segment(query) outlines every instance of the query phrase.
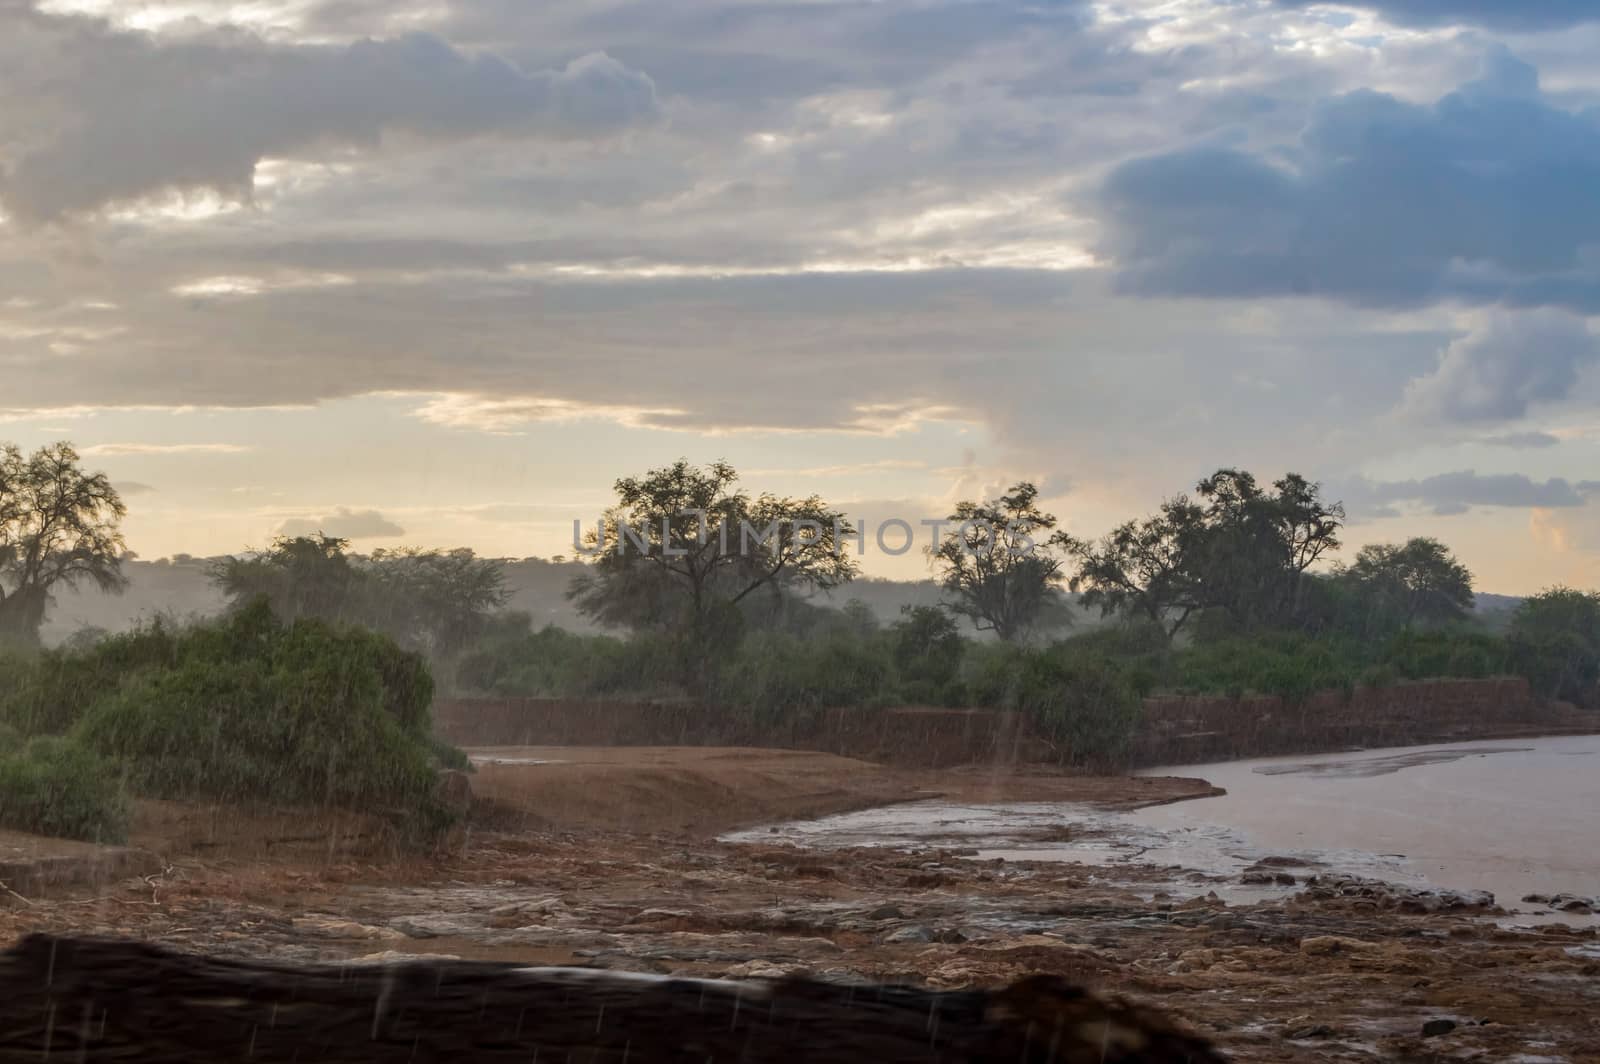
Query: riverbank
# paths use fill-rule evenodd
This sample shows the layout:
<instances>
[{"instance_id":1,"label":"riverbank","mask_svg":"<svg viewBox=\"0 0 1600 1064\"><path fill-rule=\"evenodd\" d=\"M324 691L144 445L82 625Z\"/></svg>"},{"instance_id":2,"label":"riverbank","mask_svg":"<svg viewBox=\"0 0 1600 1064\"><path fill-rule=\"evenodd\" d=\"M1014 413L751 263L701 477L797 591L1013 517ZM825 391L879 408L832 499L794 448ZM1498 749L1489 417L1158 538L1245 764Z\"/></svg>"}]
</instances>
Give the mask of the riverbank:
<instances>
[{"instance_id":1,"label":"riverbank","mask_svg":"<svg viewBox=\"0 0 1600 1064\"><path fill-rule=\"evenodd\" d=\"M433 705L435 729L442 738L458 746L671 747L752 747L815 751L906 768L947 768L974 764L1001 766L1059 762L1065 753L1034 733L1023 714L995 710L909 706L801 711L777 721L761 720L729 708L682 703L534 698L443 698ZM1376 747L1546 735L1585 734L1600 730L1600 714L1537 698L1522 677L1477 680L1432 680L1314 693L1296 702L1273 696L1152 696L1146 699L1125 759L1130 766L1172 765L1296 753L1307 754Z\"/></svg>"},{"instance_id":2,"label":"riverbank","mask_svg":"<svg viewBox=\"0 0 1600 1064\"><path fill-rule=\"evenodd\" d=\"M532 747L468 748L477 769L472 781L481 817L502 828L518 829L622 831L707 838L740 828L918 801L1083 803L1105 808L1130 809L1216 795L1207 781L1187 776L1100 776L1069 774L1038 766L964 766L946 769L907 769L819 752L724 747Z\"/></svg>"},{"instance_id":3,"label":"riverbank","mask_svg":"<svg viewBox=\"0 0 1600 1064\"><path fill-rule=\"evenodd\" d=\"M401 859L347 848L256 856L201 847L165 859L154 873L0 905L0 945L32 930L136 936L209 953L291 961L352 960L437 955L715 977L770 977L792 972L950 988L1000 984L1030 973L1047 972L1153 1003L1203 1031L1237 1061L1503 1060L1596 1061L1600 1038L1600 944L1593 928L1499 926L1480 898L1399 891L1344 877L1341 869L1260 861L1275 887L1256 898L1229 900L1240 876L1165 866L1134 853L1094 865L990 856L944 837L885 846L816 846L765 830L772 813L840 812L860 801L1020 802L1050 811L1021 840L1045 847L1093 833L1095 818L1170 807L1148 804L1209 788L1199 781L1151 782L981 770L910 772L791 751L585 751L570 748L479 751L480 818L443 853ZM744 835L718 840L711 833L735 828Z\"/></svg>"}]
</instances>

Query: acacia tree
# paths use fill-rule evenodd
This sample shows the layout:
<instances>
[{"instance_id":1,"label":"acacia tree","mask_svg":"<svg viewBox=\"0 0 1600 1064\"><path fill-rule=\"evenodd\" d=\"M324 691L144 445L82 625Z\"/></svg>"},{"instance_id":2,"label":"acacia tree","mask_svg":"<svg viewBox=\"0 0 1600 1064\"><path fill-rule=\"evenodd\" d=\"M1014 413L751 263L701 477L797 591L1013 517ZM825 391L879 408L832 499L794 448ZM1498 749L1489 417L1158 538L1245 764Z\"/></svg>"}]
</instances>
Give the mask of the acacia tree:
<instances>
[{"instance_id":1,"label":"acacia tree","mask_svg":"<svg viewBox=\"0 0 1600 1064\"><path fill-rule=\"evenodd\" d=\"M980 630L992 631L1005 642L1022 641L1046 620L1065 621L1058 591L1065 578L1060 551L1071 539L1057 529L1057 517L1038 509L1036 485L1020 481L997 499L981 503L961 501L946 521L958 528L944 535L931 551L932 561L941 571L940 584L950 596L944 608L968 619Z\"/></svg>"},{"instance_id":2,"label":"acacia tree","mask_svg":"<svg viewBox=\"0 0 1600 1064\"><path fill-rule=\"evenodd\" d=\"M127 511L105 474L83 472L77 452L66 441L43 447L26 457L16 445L0 445L0 640L35 645L54 589L87 583L107 592L120 592L126 585L119 562L126 548L118 526Z\"/></svg>"},{"instance_id":3,"label":"acacia tree","mask_svg":"<svg viewBox=\"0 0 1600 1064\"><path fill-rule=\"evenodd\" d=\"M279 537L267 551L220 561L212 568L212 579L236 610L263 596L277 616L288 622L306 616L339 623L358 623L386 633L406 647L440 658L456 653L486 628L491 614L503 607L509 597L500 564L464 548L446 551L411 548L375 551L369 558L348 553L349 541L317 533L311 536Z\"/></svg>"},{"instance_id":4,"label":"acacia tree","mask_svg":"<svg viewBox=\"0 0 1600 1064\"><path fill-rule=\"evenodd\" d=\"M1346 513L1341 503L1323 500L1319 486L1292 472L1274 483L1270 491L1262 488L1250 472L1225 468L1200 482L1195 492L1204 505L1201 523L1202 534L1192 540L1188 560L1197 586L1201 589L1202 606L1223 610L1235 626L1246 628L1290 624L1299 616L1305 591L1305 574L1321 557L1340 546L1338 535Z\"/></svg>"},{"instance_id":5,"label":"acacia tree","mask_svg":"<svg viewBox=\"0 0 1600 1064\"><path fill-rule=\"evenodd\" d=\"M1507 635L1516 671L1528 677L1538 693L1593 708L1600 702L1600 593L1556 586L1524 600L1514 612Z\"/></svg>"},{"instance_id":6,"label":"acacia tree","mask_svg":"<svg viewBox=\"0 0 1600 1064\"><path fill-rule=\"evenodd\" d=\"M404 548L389 550L375 550L364 566L379 590L373 607L381 613L372 619L377 626L394 634L401 642L440 658L455 654L486 630L490 617L504 607L510 596L500 562L477 557L471 549L433 550Z\"/></svg>"},{"instance_id":7,"label":"acacia tree","mask_svg":"<svg viewBox=\"0 0 1600 1064\"><path fill-rule=\"evenodd\" d=\"M1097 542L1070 540L1068 545L1078 567L1069 585L1085 605L1099 607L1103 614L1135 612L1161 624L1171 639L1197 614L1212 610L1238 628L1292 623L1302 610L1308 570L1339 544L1338 533L1344 518L1343 504L1324 500L1319 486L1292 472L1264 490L1250 473L1226 468L1199 482L1194 499L1182 495L1166 501L1153 517L1124 524Z\"/></svg>"},{"instance_id":8,"label":"acacia tree","mask_svg":"<svg viewBox=\"0 0 1600 1064\"><path fill-rule=\"evenodd\" d=\"M815 496L797 499L765 494L753 497L737 488L738 474L731 465L720 461L703 468L683 461L614 482L618 502L585 538L591 562L569 587L568 596L587 617L607 626L670 633L682 648L687 683L703 687L716 644L735 638L740 604L759 591L778 595L790 589L832 589L854 578L860 569L842 544L856 532L843 515Z\"/></svg>"},{"instance_id":9,"label":"acacia tree","mask_svg":"<svg viewBox=\"0 0 1600 1064\"><path fill-rule=\"evenodd\" d=\"M1393 617L1401 627L1415 624L1436 625L1463 620L1471 613L1475 602L1470 571L1458 561L1439 540L1418 536L1401 545L1375 544L1362 547L1352 565L1339 569L1337 575L1366 593L1370 605Z\"/></svg>"},{"instance_id":10,"label":"acacia tree","mask_svg":"<svg viewBox=\"0 0 1600 1064\"><path fill-rule=\"evenodd\" d=\"M1163 503L1158 513L1141 521L1127 521L1097 542L1071 538L1065 545L1078 566L1068 585L1086 607L1099 608L1103 616L1122 614L1143 616L1162 628L1170 641L1203 605L1202 587L1190 567L1190 555L1203 529L1203 511L1183 495Z\"/></svg>"},{"instance_id":11,"label":"acacia tree","mask_svg":"<svg viewBox=\"0 0 1600 1064\"><path fill-rule=\"evenodd\" d=\"M276 538L269 549L240 557L223 558L211 568L211 580L229 600L232 609L242 608L258 597L264 597L280 620L290 622L305 616L329 621L351 623L364 620L369 612L367 581L348 553L348 540L320 534Z\"/></svg>"}]
</instances>

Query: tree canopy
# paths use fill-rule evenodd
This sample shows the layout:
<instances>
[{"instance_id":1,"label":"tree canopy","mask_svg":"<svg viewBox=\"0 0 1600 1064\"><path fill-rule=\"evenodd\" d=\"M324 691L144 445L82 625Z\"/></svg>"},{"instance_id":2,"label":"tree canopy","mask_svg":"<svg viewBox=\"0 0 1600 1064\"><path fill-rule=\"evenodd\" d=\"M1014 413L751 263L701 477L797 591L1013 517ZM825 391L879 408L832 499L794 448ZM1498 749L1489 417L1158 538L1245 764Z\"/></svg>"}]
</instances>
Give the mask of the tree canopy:
<instances>
[{"instance_id":1,"label":"tree canopy","mask_svg":"<svg viewBox=\"0 0 1600 1064\"><path fill-rule=\"evenodd\" d=\"M39 627L45 619L53 589L89 583L105 592L119 592L125 585L120 562L126 550L119 525L127 510L104 473L86 473L80 466L80 455L66 442L45 446L27 456L13 444L0 445L0 642L37 644Z\"/></svg>"},{"instance_id":2,"label":"tree canopy","mask_svg":"<svg viewBox=\"0 0 1600 1064\"><path fill-rule=\"evenodd\" d=\"M945 608L970 620L977 629L991 631L1005 642L1025 639L1044 622L1066 623L1067 615L1059 591L1065 579L1061 549L1069 540L1057 527L1057 517L1038 508L1038 487L1024 480L993 501L959 503L946 521L957 529L944 535L932 550L932 558L940 573L940 583L948 595Z\"/></svg>"},{"instance_id":3,"label":"tree canopy","mask_svg":"<svg viewBox=\"0 0 1600 1064\"><path fill-rule=\"evenodd\" d=\"M849 522L815 495L801 500L766 494L753 497L737 488L738 472L722 461L701 469L682 460L672 465L614 482L619 503L608 512L598 535L591 533L587 542L593 558L590 570L575 580L569 596L592 618L608 626L642 629L699 623L719 603L735 605L754 593L803 587L828 590L855 578L859 568L840 544L855 531Z\"/></svg>"},{"instance_id":4,"label":"tree canopy","mask_svg":"<svg viewBox=\"0 0 1600 1064\"><path fill-rule=\"evenodd\" d=\"M1475 605L1471 572L1437 539L1418 537L1401 544L1371 544L1360 549L1354 563L1337 571L1339 577L1355 585L1363 594L1366 608L1383 613L1396 627L1435 626L1465 620Z\"/></svg>"},{"instance_id":5,"label":"tree canopy","mask_svg":"<svg viewBox=\"0 0 1600 1064\"><path fill-rule=\"evenodd\" d=\"M844 515L816 496L797 499L768 494L753 496L737 488L738 472L724 461L701 467L682 461L614 482L618 502L588 536L585 548L593 558L585 572L573 580L568 596L586 616L606 626L669 633L678 639L694 665L718 642L737 637L740 604L758 592L778 595L794 589L832 589L854 578L860 569L844 544L856 531Z\"/></svg>"},{"instance_id":6,"label":"tree canopy","mask_svg":"<svg viewBox=\"0 0 1600 1064\"><path fill-rule=\"evenodd\" d=\"M1305 609L1308 571L1338 546L1345 508L1324 498L1319 486L1292 472L1264 489L1250 472L1224 468L1198 483L1193 498L1183 494L1163 503L1156 514L1118 527L1098 541L1066 540L1078 567L1069 585L1086 606L1098 606L1104 614L1131 613L1161 624L1171 638L1201 612L1216 618L1221 626L1238 632L1293 625Z\"/></svg>"},{"instance_id":7,"label":"tree canopy","mask_svg":"<svg viewBox=\"0 0 1600 1064\"><path fill-rule=\"evenodd\" d=\"M505 604L508 594L499 562L479 558L467 548L445 551L410 548L375 552L368 558L349 553L347 540L321 535L278 538L267 551L223 560L212 569L212 577L236 609L264 597L275 615L288 623L301 618L365 625L393 637L405 647L439 657L452 656L483 631L491 615Z\"/></svg>"},{"instance_id":8,"label":"tree canopy","mask_svg":"<svg viewBox=\"0 0 1600 1064\"><path fill-rule=\"evenodd\" d=\"M1541 693L1583 706L1600 704L1600 593L1555 586L1525 600L1514 613L1507 636L1515 665Z\"/></svg>"}]
</instances>

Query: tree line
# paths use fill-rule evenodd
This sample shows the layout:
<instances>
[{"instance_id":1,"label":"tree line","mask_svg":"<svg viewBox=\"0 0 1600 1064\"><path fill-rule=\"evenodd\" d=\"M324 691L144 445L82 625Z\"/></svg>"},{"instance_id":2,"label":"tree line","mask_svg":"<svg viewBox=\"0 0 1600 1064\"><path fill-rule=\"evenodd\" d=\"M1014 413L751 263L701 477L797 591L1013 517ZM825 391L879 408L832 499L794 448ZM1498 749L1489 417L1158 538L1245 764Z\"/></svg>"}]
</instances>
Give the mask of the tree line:
<instances>
[{"instance_id":1,"label":"tree line","mask_svg":"<svg viewBox=\"0 0 1600 1064\"><path fill-rule=\"evenodd\" d=\"M614 482L616 502L590 537L595 551L567 593L585 617L630 636L626 644L563 633L533 633L525 616L505 613L508 591L499 563L465 550L395 550L355 556L343 540L321 535L281 538L266 549L217 562L211 576L235 610L260 599L287 622L306 617L373 628L443 667L446 686L676 689L698 698L752 699L789 665L851 675L822 661L794 664L808 654L783 640L877 647L883 668L858 668L861 689L925 700L977 699L931 663L958 663L967 651L959 620L1026 655L1068 643L1113 659L1140 685L1269 683L1250 673L1296 671L1322 680L1381 679L1385 668L1414 672L1420 645L1456 647L1433 664L1444 670L1522 672L1545 694L1589 705L1600 677L1600 595L1558 587L1524 601L1502 636L1475 623L1472 575L1443 544L1431 538L1362 546L1349 563L1335 562L1347 518L1342 505L1298 473L1265 484L1245 470L1223 469L1096 539L1072 536L1040 505L1037 486L1021 481L994 499L961 502L928 552L943 598L940 607L911 610L885 630L859 609L819 608L814 594L842 589L861 573L844 541L857 532L826 500L749 493L727 462L702 467L683 461ZM87 472L65 442L25 455L13 445L0 449L0 643L34 643L53 588L90 584L110 592L121 588L123 504L103 474ZM727 551L707 527L807 527L808 534L755 539ZM1102 626L1066 639L1075 605L1099 614ZM1258 663L1247 668L1217 664L1228 653ZM1342 664L1320 670L1308 665L1331 655ZM823 682L815 698L841 697Z\"/></svg>"}]
</instances>

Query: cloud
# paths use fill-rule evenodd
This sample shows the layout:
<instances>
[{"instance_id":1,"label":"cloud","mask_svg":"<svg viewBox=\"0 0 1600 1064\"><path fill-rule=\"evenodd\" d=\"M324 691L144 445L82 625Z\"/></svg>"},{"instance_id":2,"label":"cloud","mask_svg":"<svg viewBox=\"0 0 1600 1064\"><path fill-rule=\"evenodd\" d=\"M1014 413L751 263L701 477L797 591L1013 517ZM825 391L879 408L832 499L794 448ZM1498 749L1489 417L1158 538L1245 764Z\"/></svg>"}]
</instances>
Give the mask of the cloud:
<instances>
[{"instance_id":1,"label":"cloud","mask_svg":"<svg viewBox=\"0 0 1600 1064\"><path fill-rule=\"evenodd\" d=\"M1428 419L1450 422L1471 422L1516 420L1526 415L1534 402L1562 400L1571 393L1581 373L1600 358L1600 344L1581 318L1557 311L1493 315L1486 327L1448 345L1435 372L1408 385L1404 405L1410 411Z\"/></svg>"},{"instance_id":2,"label":"cloud","mask_svg":"<svg viewBox=\"0 0 1600 1064\"><path fill-rule=\"evenodd\" d=\"M1561 438L1552 434L1538 431L1510 433L1488 437L1480 441L1487 445L1512 449L1543 449L1557 446L1562 442Z\"/></svg>"},{"instance_id":3,"label":"cloud","mask_svg":"<svg viewBox=\"0 0 1600 1064\"><path fill-rule=\"evenodd\" d=\"M249 446L225 443L196 443L162 444L129 442L90 445L79 449L79 453L86 457L102 457L136 455L221 454L238 454L251 452L255 449Z\"/></svg>"},{"instance_id":4,"label":"cloud","mask_svg":"<svg viewBox=\"0 0 1600 1064\"><path fill-rule=\"evenodd\" d=\"M257 165L267 157L321 156L333 149L374 150L391 134L444 142L483 135L561 140L603 138L656 120L659 110L651 80L602 53L584 55L559 68L526 71L491 53L466 51L428 34L336 44L278 43L238 30L174 36L122 32L96 20L47 15L11 6L0 11L0 86L30 106L15 117L0 112L0 145L9 142L10 163L0 180L0 202L15 217L36 223L162 193L207 190L227 199L251 200Z\"/></svg>"},{"instance_id":5,"label":"cloud","mask_svg":"<svg viewBox=\"0 0 1600 1064\"><path fill-rule=\"evenodd\" d=\"M1401 307L1452 299L1523 306L1548 305L1600 310L1600 199L1600 120L1595 113L1563 110L1540 93L1536 71L1502 48L1489 51L1480 78L1426 106L1365 89L1323 100L1295 143L1251 150L1215 142L1140 158L1115 167L1101 188L1100 201L1106 232L1099 251L1120 269L1120 286L1129 293L1234 298L1312 295L1363 305Z\"/></svg>"},{"instance_id":6,"label":"cloud","mask_svg":"<svg viewBox=\"0 0 1600 1064\"><path fill-rule=\"evenodd\" d=\"M1600 8L1591 0L1338 0L1342 6L1361 7L1377 11L1387 19L1398 24L1415 26L1476 25L1504 31L1533 31L1559 29L1600 18ZM1280 6L1300 8L1326 5L1328 0L1275 0Z\"/></svg>"},{"instance_id":7,"label":"cloud","mask_svg":"<svg viewBox=\"0 0 1600 1064\"><path fill-rule=\"evenodd\" d=\"M1442 516L1462 514L1477 506L1494 507L1556 509L1581 507L1600 492L1600 482L1584 481L1574 483L1562 478L1537 481L1523 474L1481 474L1467 470L1402 481L1374 481L1360 478L1342 486L1337 493L1343 498L1352 517L1363 518L1401 516L1396 503L1421 505Z\"/></svg>"},{"instance_id":8,"label":"cloud","mask_svg":"<svg viewBox=\"0 0 1600 1064\"><path fill-rule=\"evenodd\" d=\"M277 530L277 534L283 536L306 536L321 533L332 537L345 539L388 538L404 535L404 529L374 509L356 511L340 506L332 513L319 519L297 518L285 521Z\"/></svg>"},{"instance_id":9,"label":"cloud","mask_svg":"<svg viewBox=\"0 0 1600 1064\"><path fill-rule=\"evenodd\" d=\"M132 481L113 482L112 486L118 494L124 497L151 493L155 491L154 487L140 482Z\"/></svg>"}]
</instances>

